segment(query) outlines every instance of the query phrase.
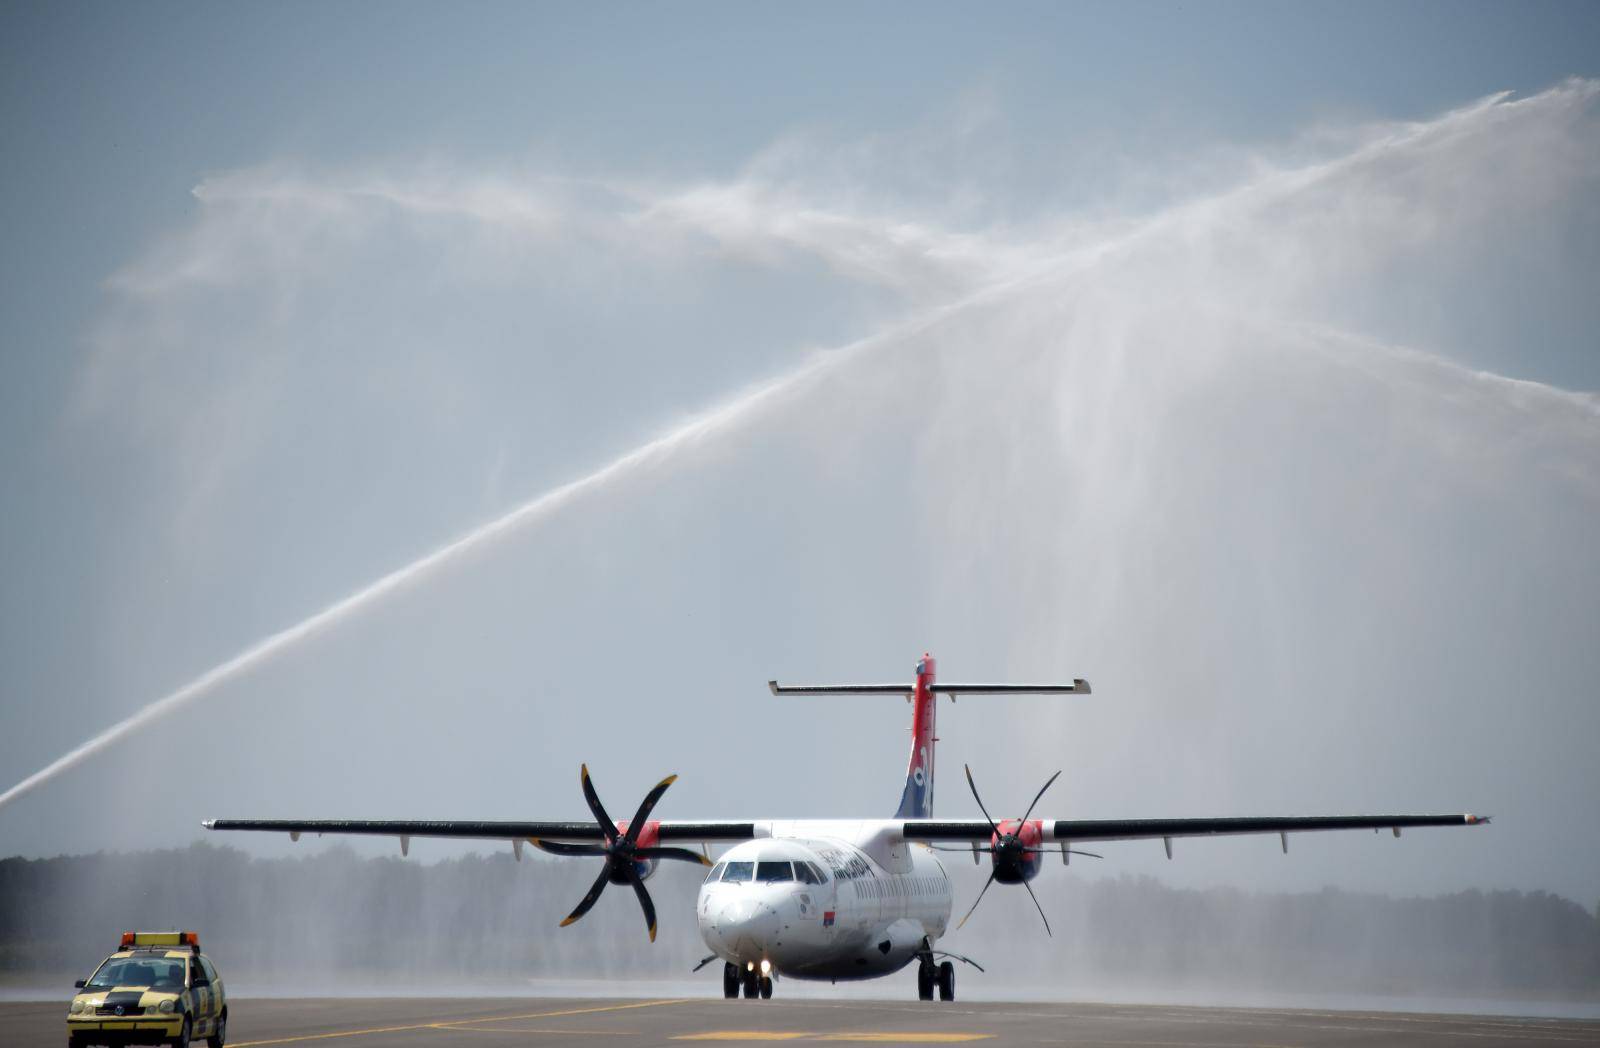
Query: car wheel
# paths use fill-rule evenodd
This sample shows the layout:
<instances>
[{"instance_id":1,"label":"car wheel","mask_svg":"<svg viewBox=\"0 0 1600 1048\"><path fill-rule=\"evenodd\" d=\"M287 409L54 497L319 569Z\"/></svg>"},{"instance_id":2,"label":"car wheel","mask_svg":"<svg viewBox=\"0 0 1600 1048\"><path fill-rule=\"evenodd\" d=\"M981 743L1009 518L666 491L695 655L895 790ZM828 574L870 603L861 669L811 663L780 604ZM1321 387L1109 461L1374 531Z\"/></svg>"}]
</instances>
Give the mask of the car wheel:
<instances>
[{"instance_id":1,"label":"car wheel","mask_svg":"<svg viewBox=\"0 0 1600 1048\"><path fill-rule=\"evenodd\" d=\"M176 1048L189 1048L192 1031L191 1018L185 1015L179 1036L173 1042Z\"/></svg>"},{"instance_id":2,"label":"car wheel","mask_svg":"<svg viewBox=\"0 0 1600 1048\"><path fill-rule=\"evenodd\" d=\"M224 1048L226 1036L227 1012L223 1011L217 1021L214 1029L207 1042L210 1048Z\"/></svg>"}]
</instances>

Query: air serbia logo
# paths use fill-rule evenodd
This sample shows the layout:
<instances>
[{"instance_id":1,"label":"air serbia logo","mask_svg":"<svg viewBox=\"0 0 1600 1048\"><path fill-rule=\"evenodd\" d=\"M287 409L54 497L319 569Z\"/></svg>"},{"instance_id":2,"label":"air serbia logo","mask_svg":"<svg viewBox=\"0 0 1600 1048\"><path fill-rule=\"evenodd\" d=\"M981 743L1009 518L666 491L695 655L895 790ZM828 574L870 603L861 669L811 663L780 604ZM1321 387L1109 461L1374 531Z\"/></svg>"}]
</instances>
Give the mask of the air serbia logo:
<instances>
[{"instance_id":1,"label":"air serbia logo","mask_svg":"<svg viewBox=\"0 0 1600 1048\"><path fill-rule=\"evenodd\" d=\"M825 928L833 927L835 923L835 917L836 911L831 910L824 911L822 923Z\"/></svg>"}]
</instances>

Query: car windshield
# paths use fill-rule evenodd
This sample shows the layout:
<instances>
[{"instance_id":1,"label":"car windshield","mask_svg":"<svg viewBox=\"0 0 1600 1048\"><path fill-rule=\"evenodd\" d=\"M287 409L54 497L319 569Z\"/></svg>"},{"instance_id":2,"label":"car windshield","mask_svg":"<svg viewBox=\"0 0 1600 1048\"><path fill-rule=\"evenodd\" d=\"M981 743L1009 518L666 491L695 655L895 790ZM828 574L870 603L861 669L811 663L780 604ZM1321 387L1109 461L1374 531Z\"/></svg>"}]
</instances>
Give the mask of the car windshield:
<instances>
[{"instance_id":1,"label":"car windshield","mask_svg":"<svg viewBox=\"0 0 1600 1048\"><path fill-rule=\"evenodd\" d=\"M88 987L105 988L119 986L180 988L184 985L186 964L182 958L172 958L144 955L108 958L87 982Z\"/></svg>"},{"instance_id":2,"label":"car windshield","mask_svg":"<svg viewBox=\"0 0 1600 1048\"><path fill-rule=\"evenodd\" d=\"M728 861L722 877L723 882L742 882L751 880L754 863L749 861Z\"/></svg>"},{"instance_id":3,"label":"car windshield","mask_svg":"<svg viewBox=\"0 0 1600 1048\"><path fill-rule=\"evenodd\" d=\"M761 861L757 867L756 880L762 883L775 883L792 881L794 877L790 861Z\"/></svg>"}]
</instances>

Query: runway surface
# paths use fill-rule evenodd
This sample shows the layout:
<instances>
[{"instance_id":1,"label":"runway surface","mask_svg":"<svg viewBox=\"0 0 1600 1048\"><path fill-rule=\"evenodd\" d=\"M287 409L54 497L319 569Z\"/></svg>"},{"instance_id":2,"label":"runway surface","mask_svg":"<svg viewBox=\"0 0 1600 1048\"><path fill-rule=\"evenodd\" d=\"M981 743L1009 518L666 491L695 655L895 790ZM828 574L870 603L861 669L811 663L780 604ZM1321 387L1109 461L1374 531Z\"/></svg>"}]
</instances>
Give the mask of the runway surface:
<instances>
[{"instance_id":1,"label":"runway surface","mask_svg":"<svg viewBox=\"0 0 1600 1048\"><path fill-rule=\"evenodd\" d=\"M435 1048L442 1045L507 1046L681 1045L770 1042L857 1044L1039 1044L1152 1048L1187 1045L1215 1048L1267 1048L1271 1046L1397 1045L1440 1046L1465 1043L1483 1048L1528 1044L1600 1045L1600 1021L1303 1010L1227 1009L1135 1005L862 1001L674 999L618 1000L532 998L506 999L319 999L238 999L231 1004L229 1043L233 1048L264 1048L271 1045L338 1045L350 1048ZM0 1003L0 1043L61 1048L65 1040L65 1002Z\"/></svg>"}]
</instances>

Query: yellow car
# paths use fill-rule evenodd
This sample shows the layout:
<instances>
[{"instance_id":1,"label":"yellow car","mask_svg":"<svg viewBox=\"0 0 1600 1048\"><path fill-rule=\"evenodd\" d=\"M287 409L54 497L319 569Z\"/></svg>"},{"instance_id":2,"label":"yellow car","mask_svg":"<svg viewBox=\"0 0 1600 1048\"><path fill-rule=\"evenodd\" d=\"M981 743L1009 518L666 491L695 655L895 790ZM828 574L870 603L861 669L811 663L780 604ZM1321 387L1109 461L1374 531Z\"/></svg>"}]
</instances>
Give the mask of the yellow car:
<instances>
[{"instance_id":1,"label":"yellow car","mask_svg":"<svg viewBox=\"0 0 1600 1048\"><path fill-rule=\"evenodd\" d=\"M211 1048L223 1048L228 1014L225 988L210 960L201 953L196 932L126 932L121 939L121 948L103 961L88 979L78 981L67 1019L70 1048L87 1045L158 1044L167 1042L186 1048L192 1038L206 1037Z\"/></svg>"}]
</instances>

